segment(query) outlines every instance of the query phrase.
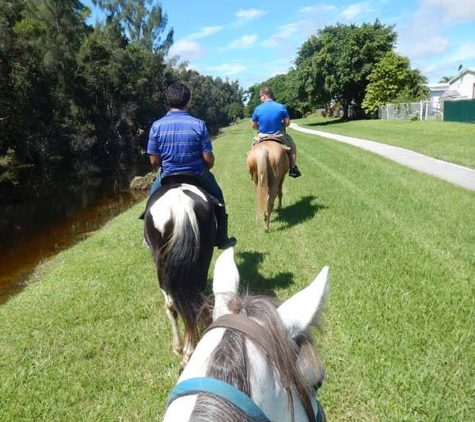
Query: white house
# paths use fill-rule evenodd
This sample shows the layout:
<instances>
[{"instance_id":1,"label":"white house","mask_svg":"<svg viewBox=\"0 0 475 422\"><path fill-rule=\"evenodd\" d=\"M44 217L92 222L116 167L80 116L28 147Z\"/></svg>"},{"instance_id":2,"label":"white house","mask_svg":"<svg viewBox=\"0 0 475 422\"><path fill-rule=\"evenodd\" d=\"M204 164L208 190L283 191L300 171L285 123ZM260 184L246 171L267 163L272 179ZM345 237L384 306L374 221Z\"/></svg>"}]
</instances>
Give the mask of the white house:
<instances>
[{"instance_id":1,"label":"white house","mask_svg":"<svg viewBox=\"0 0 475 422\"><path fill-rule=\"evenodd\" d=\"M475 99L475 68L469 67L463 70L457 75L451 79L448 83L428 84L428 86L430 93L430 100L434 106L439 106L441 102L448 100Z\"/></svg>"},{"instance_id":2,"label":"white house","mask_svg":"<svg viewBox=\"0 0 475 422\"><path fill-rule=\"evenodd\" d=\"M437 84L428 84L427 86L429 89L430 94L429 99L429 100L433 105L434 107L438 107L440 102L441 95L445 92L449 90L449 83L439 83Z\"/></svg>"}]
</instances>

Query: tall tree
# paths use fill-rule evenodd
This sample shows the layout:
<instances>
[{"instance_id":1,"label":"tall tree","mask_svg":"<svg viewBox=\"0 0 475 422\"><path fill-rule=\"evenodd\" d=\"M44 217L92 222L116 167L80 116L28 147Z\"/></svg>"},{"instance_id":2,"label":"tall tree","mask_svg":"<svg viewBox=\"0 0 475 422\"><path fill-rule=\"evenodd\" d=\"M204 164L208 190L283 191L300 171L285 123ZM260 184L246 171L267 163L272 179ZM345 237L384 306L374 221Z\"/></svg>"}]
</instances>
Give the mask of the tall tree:
<instances>
[{"instance_id":1,"label":"tall tree","mask_svg":"<svg viewBox=\"0 0 475 422\"><path fill-rule=\"evenodd\" d=\"M259 94L260 90L263 86L269 86L273 91L275 100L285 105L292 119L293 118L303 116L305 109L305 104L299 98L299 87L295 77L296 73L294 69L292 69L286 74L281 74L274 76L263 82L252 86L248 89L247 94L249 98L246 108L246 114L251 115L256 106L260 105L260 98Z\"/></svg>"},{"instance_id":2,"label":"tall tree","mask_svg":"<svg viewBox=\"0 0 475 422\"><path fill-rule=\"evenodd\" d=\"M14 92L10 77L12 67L13 59L16 53L15 38L13 31L13 26L20 18L20 13L22 9L22 5L20 0L0 0L0 132L3 136L0 136L0 154L4 154L9 147L7 139L8 132L12 130L11 124L14 106Z\"/></svg>"},{"instance_id":3,"label":"tall tree","mask_svg":"<svg viewBox=\"0 0 475 422\"><path fill-rule=\"evenodd\" d=\"M136 42L143 48L151 52L161 52L166 53L173 42L173 29L169 30L164 39L162 37L168 22L167 14L163 12L162 5L155 0L92 0L93 4L97 5L107 13L109 22L116 22L123 26L127 35L132 42Z\"/></svg>"},{"instance_id":4,"label":"tall tree","mask_svg":"<svg viewBox=\"0 0 475 422\"><path fill-rule=\"evenodd\" d=\"M427 79L421 75L420 71L416 69L411 69L409 59L408 59L390 50L374 67L368 78L369 83L366 90L366 94L362 104L363 109L368 113L375 114L379 107L398 98L408 101L418 101L427 97L428 91L426 87Z\"/></svg>"},{"instance_id":5,"label":"tall tree","mask_svg":"<svg viewBox=\"0 0 475 422\"><path fill-rule=\"evenodd\" d=\"M328 26L309 38L301 47L296 58L296 67L300 88L306 95L313 106L320 106L332 100L340 100L342 104L344 113L343 118L347 120L350 103L359 108L364 97L369 75L377 62L383 57L385 53L392 50L396 41L396 34L393 26L385 26L377 20L372 24L365 23L360 26L354 24L348 25L338 24L334 26Z\"/></svg>"},{"instance_id":6,"label":"tall tree","mask_svg":"<svg viewBox=\"0 0 475 422\"><path fill-rule=\"evenodd\" d=\"M223 80L219 77L215 79L210 76L203 76L196 71L188 69L183 64L172 70L172 78L168 83L175 81L187 84L191 92L190 112L201 119L205 121L211 134L216 134L220 128L224 127L241 118L244 117L243 92L237 81Z\"/></svg>"},{"instance_id":7,"label":"tall tree","mask_svg":"<svg viewBox=\"0 0 475 422\"><path fill-rule=\"evenodd\" d=\"M14 53L10 58L8 79L12 92L12 100L14 111L11 115L7 142L21 162L35 165L34 168L47 177L57 165L61 165L68 153L68 144L66 140L71 129L70 123L71 109L74 102L74 86L75 54L87 29L83 19L88 12L78 0L33 0L28 2L22 2L21 18L15 21L11 28L13 37Z\"/></svg>"},{"instance_id":8,"label":"tall tree","mask_svg":"<svg viewBox=\"0 0 475 422\"><path fill-rule=\"evenodd\" d=\"M28 24L32 33L24 35L33 35L27 39L31 45L41 53L43 67L50 73L57 73L55 75L64 87L69 86L75 66L75 57L86 31L85 19L90 11L78 0L30 0L25 3L25 13L24 30L28 31Z\"/></svg>"}]
</instances>

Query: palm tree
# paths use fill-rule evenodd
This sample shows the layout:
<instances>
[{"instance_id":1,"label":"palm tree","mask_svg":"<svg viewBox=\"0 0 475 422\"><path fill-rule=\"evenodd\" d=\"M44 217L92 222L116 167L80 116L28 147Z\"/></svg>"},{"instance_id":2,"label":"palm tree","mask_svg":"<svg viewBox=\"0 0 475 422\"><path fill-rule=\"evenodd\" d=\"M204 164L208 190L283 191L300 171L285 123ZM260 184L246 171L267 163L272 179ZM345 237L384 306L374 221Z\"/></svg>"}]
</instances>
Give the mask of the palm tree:
<instances>
[{"instance_id":1,"label":"palm tree","mask_svg":"<svg viewBox=\"0 0 475 422\"><path fill-rule=\"evenodd\" d=\"M443 76L439 81L439 83L447 83L454 77L450 76Z\"/></svg>"}]
</instances>

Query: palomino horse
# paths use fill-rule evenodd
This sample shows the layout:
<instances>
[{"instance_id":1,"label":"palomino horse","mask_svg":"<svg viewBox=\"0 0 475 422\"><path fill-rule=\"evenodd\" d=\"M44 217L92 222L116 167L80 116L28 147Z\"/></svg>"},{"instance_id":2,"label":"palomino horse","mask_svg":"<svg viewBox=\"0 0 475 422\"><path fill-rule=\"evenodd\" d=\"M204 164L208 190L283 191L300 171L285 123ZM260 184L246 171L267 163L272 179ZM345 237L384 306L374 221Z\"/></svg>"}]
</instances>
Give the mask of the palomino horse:
<instances>
[{"instance_id":1,"label":"palomino horse","mask_svg":"<svg viewBox=\"0 0 475 422\"><path fill-rule=\"evenodd\" d=\"M265 232L269 231L270 216L273 210L276 197L278 197L278 209L282 208L282 189L285 177L289 169L289 160L287 152L284 148L289 148L271 138L268 140L262 141L252 146L247 158L247 167L255 186L257 198L257 204L256 219L263 215Z\"/></svg>"},{"instance_id":2,"label":"palomino horse","mask_svg":"<svg viewBox=\"0 0 475 422\"><path fill-rule=\"evenodd\" d=\"M185 366L198 340L200 323L207 323L205 315L200 315L205 301L204 293L216 236L215 203L192 175L176 175L162 180L162 186L152 194L148 200L144 218L145 239L151 250L156 266L159 283L165 299L165 309L172 327L174 353L182 357L181 366ZM178 314L182 318L184 325L184 335L182 340L178 326Z\"/></svg>"},{"instance_id":3,"label":"palomino horse","mask_svg":"<svg viewBox=\"0 0 475 422\"><path fill-rule=\"evenodd\" d=\"M278 422L327 421L323 410L316 398L316 394L323 381L323 369L313 346L309 328L315 324L327 293L328 266L324 268L311 284L277 307L274 298L260 296L238 295L239 275L234 261L233 248L223 252L217 260L214 273L213 289L215 300L213 315L214 322L208 329L198 344L189 362L169 396L164 422L180 422L184 421L203 422L221 421L232 422L271 421Z\"/></svg>"}]
</instances>

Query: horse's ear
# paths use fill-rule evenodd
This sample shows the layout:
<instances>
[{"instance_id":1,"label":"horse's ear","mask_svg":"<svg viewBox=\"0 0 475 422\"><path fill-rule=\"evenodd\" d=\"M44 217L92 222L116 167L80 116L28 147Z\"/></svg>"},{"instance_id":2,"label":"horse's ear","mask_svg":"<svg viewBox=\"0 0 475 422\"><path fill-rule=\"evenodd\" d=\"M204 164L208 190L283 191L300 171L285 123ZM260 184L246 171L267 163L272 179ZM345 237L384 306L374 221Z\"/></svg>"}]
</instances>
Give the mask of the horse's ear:
<instances>
[{"instance_id":1,"label":"horse's ear","mask_svg":"<svg viewBox=\"0 0 475 422\"><path fill-rule=\"evenodd\" d=\"M311 325L315 323L319 313L326 299L328 290L329 268L326 265L315 279L309 286L297 293L286 301L278 308L278 312L284 324L293 338L306 329Z\"/></svg>"},{"instance_id":2,"label":"horse's ear","mask_svg":"<svg viewBox=\"0 0 475 422\"><path fill-rule=\"evenodd\" d=\"M239 287L239 273L234 260L234 252L233 248L228 248L220 255L215 264L213 279L213 291L215 299L215 303L213 313L213 319L215 319L222 315L231 313L228 308L227 304L231 296L235 295L238 291Z\"/></svg>"}]
</instances>

